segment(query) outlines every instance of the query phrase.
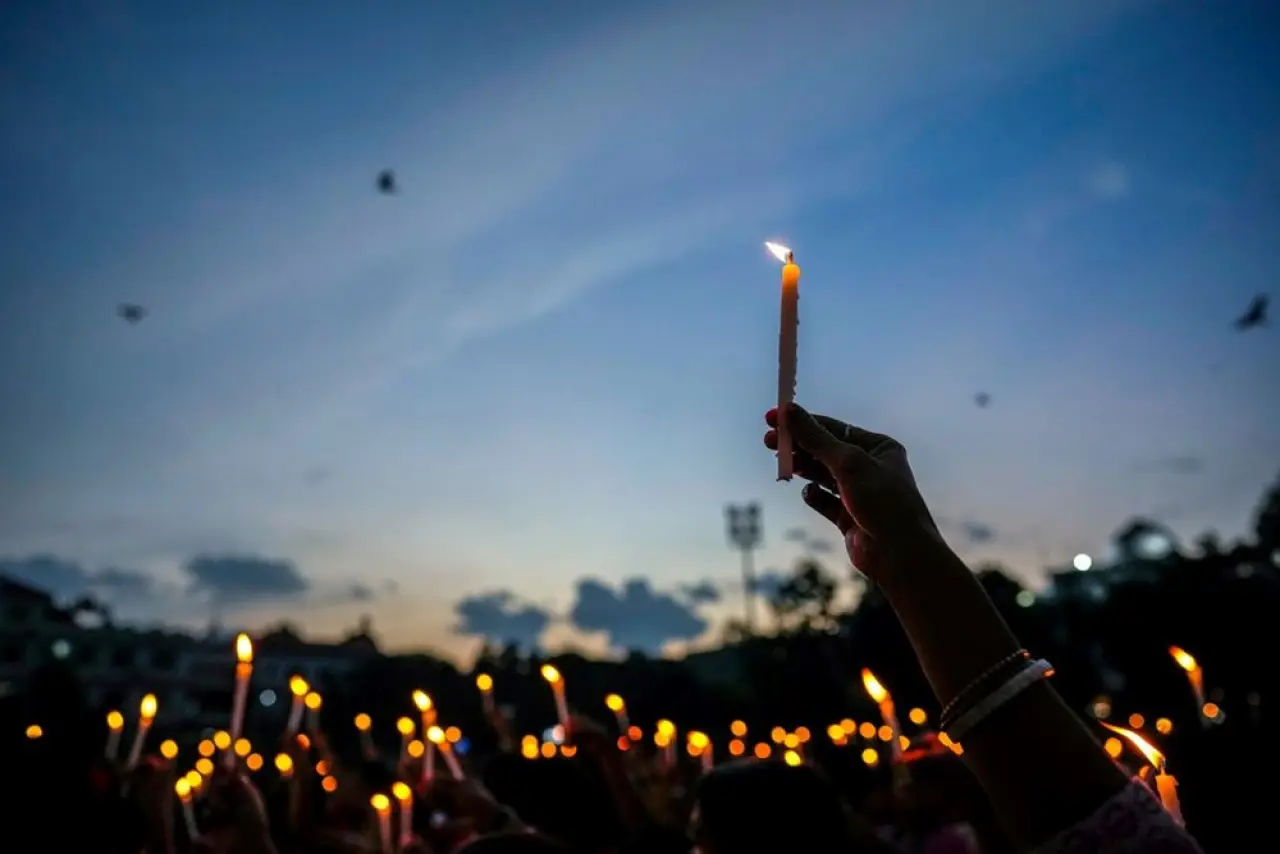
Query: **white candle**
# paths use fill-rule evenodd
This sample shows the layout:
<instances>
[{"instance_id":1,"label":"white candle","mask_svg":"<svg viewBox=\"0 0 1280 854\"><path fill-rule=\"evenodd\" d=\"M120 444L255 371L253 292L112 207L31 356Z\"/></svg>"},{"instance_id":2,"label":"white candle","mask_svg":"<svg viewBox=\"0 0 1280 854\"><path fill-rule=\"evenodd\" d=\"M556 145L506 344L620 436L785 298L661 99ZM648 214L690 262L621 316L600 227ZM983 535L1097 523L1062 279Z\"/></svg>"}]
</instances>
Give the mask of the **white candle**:
<instances>
[{"instance_id":1,"label":"white candle","mask_svg":"<svg viewBox=\"0 0 1280 854\"><path fill-rule=\"evenodd\" d=\"M377 816L379 830L380 848L382 854L392 854L392 843L390 815L391 811L390 802L386 795L380 793L372 796L370 802Z\"/></svg>"},{"instance_id":2,"label":"white candle","mask_svg":"<svg viewBox=\"0 0 1280 854\"><path fill-rule=\"evenodd\" d=\"M292 739L300 728L303 713L306 707L306 699L310 689L306 679L299 675L293 675L290 680L290 689L292 696L290 711L285 732L286 740Z\"/></svg>"},{"instance_id":3,"label":"white candle","mask_svg":"<svg viewBox=\"0 0 1280 854\"><path fill-rule=\"evenodd\" d=\"M249 686L253 667L253 645L248 635L242 633L237 636L235 644L237 660L232 708L229 731L233 744L241 736ZM229 751L224 754L225 766L229 769L235 766L235 754Z\"/></svg>"},{"instance_id":4,"label":"white candle","mask_svg":"<svg viewBox=\"0 0 1280 854\"><path fill-rule=\"evenodd\" d=\"M766 241L766 247L782 264L778 381L777 428L777 479L790 481L793 475L792 442L785 415L788 406L794 402L796 386L798 345L798 287L801 273L790 248Z\"/></svg>"},{"instance_id":5,"label":"white candle","mask_svg":"<svg viewBox=\"0 0 1280 854\"><path fill-rule=\"evenodd\" d=\"M107 713L108 733L104 752L106 760L113 763L117 760L124 724L124 717L119 711L113 710Z\"/></svg>"},{"instance_id":6,"label":"white candle","mask_svg":"<svg viewBox=\"0 0 1280 854\"><path fill-rule=\"evenodd\" d=\"M605 699L606 706L613 712L620 733L624 735L628 733L630 727L630 723L624 699L619 694L608 694Z\"/></svg>"},{"instance_id":7,"label":"white candle","mask_svg":"<svg viewBox=\"0 0 1280 854\"><path fill-rule=\"evenodd\" d=\"M1156 771L1156 790L1162 805L1171 818L1180 826L1184 824L1177 792L1177 779L1172 775L1167 773L1164 754L1143 737L1130 730L1103 722L1099 722L1105 727L1130 742Z\"/></svg>"},{"instance_id":8,"label":"white candle","mask_svg":"<svg viewBox=\"0 0 1280 854\"><path fill-rule=\"evenodd\" d=\"M428 751L427 756L429 761L433 758L432 746L437 747L443 757L452 777L459 780L464 779L465 775L451 747L447 741L444 731L438 726L432 726L427 732L428 744ZM433 769L428 772L428 780L432 777L434 773Z\"/></svg>"},{"instance_id":9,"label":"white candle","mask_svg":"<svg viewBox=\"0 0 1280 854\"><path fill-rule=\"evenodd\" d=\"M1206 702L1204 690L1203 672L1196 659L1184 650L1176 646L1171 646L1168 650L1176 662L1187 674L1197 705L1197 716L1203 726L1208 727L1211 721L1205 716L1204 709Z\"/></svg>"},{"instance_id":10,"label":"white candle","mask_svg":"<svg viewBox=\"0 0 1280 854\"><path fill-rule=\"evenodd\" d=\"M306 725L309 732L314 736L319 730L319 717L320 711L323 705L323 700L321 695L314 691L310 691L303 700L307 710L306 717Z\"/></svg>"},{"instance_id":11,"label":"white candle","mask_svg":"<svg viewBox=\"0 0 1280 854\"><path fill-rule=\"evenodd\" d=\"M492 691L493 691L493 679L488 673L481 673L476 678L477 689L481 692L483 708L486 716L492 719L495 714L495 709Z\"/></svg>"},{"instance_id":12,"label":"white candle","mask_svg":"<svg viewBox=\"0 0 1280 854\"><path fill-rule=\"evenodd\" d=\"M355 716L354 723L358 731L363 753L366 758L372 758L376 756L376 749L370 733L371 725L371 717L363 712Z\"/></svg>"},{"instance_id":13,"label":"white candle","mask_svg":"<svg viewBox=\"0 0 1280 854\"><path fill-rule=\"evenodd\" d=\"M184 777L178 779L175 783L175 791L180 801L185 825L189 840L196 840L199 836L192 804L192 794L190 782Z\"/></svg>"},{"instance_id":14,"label":"white candle","mask_svg":"<svg viewBox=\"0 0 1280 854\"><path fill-rule=\"evenodd\" d=\"M392 791L399 805L400 826L399 841L399 847L403 849L410 843L413 837L413 793L411 787L403 782L396 782L393 786Z\"/></svg>"},{"instance_id":15,"label":"white candle","mask_svg":"<svg viewBox=\"0 0 1280 854\"><path fill-rule=\"evenodd\" d=\"M557 710L558 719L567 737L570 733L570 723L563 677L554 666L547 664L541 668L541 674L552 688Z\"/></svg>"},{"instance_id":16,"label":"white candle","mask_svg":"<svg viewBox=\"0 0 1280 854\"><path fill-rule=\"evenodd\" d=\"M902 750L899 738L901 731L896 715L894 703L890 694L869 669L863 668L862 673L862 680L869 695L878 705L884 725L890 728L892 735L890 743L893 757L898 760L902 754Z\"/></svg>"},{"instance_id":17,"label":"white candle","mask_svg":"<svg viewBox=\"0 0 1280 854\"><path fill-rule=\"evenodd\" d=\"M412 719L407 717L402 717L397 720L397 730L401 735L400 762L402 766L408 764L409 758L409 745L413 738L415 731L415 725Z\"/></svg>"},{"instance_id":18,"label":"white candle","mask_svg":"<svg viewBox=\"0 0 1280 854\"><path fill-rule=\"evenodd\" d=\"M130 770L136 767L140 759L146 738L158 710L158 705L155 695L147 694L142 699L140 704L138 728L125 767Z\"/></svg>"}]
</instances>

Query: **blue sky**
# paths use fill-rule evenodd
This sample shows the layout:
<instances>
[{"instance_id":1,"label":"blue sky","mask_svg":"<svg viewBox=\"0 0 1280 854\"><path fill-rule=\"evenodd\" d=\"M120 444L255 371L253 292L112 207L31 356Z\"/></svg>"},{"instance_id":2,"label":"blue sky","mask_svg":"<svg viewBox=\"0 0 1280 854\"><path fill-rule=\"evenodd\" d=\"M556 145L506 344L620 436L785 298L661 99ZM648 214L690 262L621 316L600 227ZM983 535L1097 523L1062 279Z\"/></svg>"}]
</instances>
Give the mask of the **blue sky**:
<instances>
[{"instance_id":1,"label":"blue sky","mask_svg":"<svg viewBox=\"0 0 1280 854\"><path fill-rule=\"evenodd\" d=\"M799 398L809 406L900 436L912 451L923 487L967 559L1001 558L1034 584L1042 563L1097 549L1132 512L1156 513L1187 538L1208 527L1237 537L1280 460L1275 330L1238 335L1229 324L1256 293L1274 291L1280 259L1279 31L1272 3L1025 2L506 2L462 3L18 3L0 13L0 199L0 399L0 551L14 568L49 554L84 584L111 568L155 580L116 605L130 616L201 622L211 613L209 578L279 578L268 599L226 594L216 603L223 618L258 624L280 615L330 633L368 612L389 643L464 653L472 643L453 634L457 602L489 591L564 616L587 601L635 576L673 614L682 585L735 578L721 520L724 501L760 499L768 526L761 566L784 567L799 551L782 533L810 520L793 485L776 484L760 438L776 380L777 269L760 246L766 237L792 244L804 269ZM544 640L603 649L608 640L553 619ZM711 627L740 601L730 590L697 613ZM121 300L145 304L152 314L134 327L112 314ZM397 170L400 194L379 196L372 179L385 166ZM965 521L991 527L990 542L966 542Z\"/></svg>"}]
</instances>

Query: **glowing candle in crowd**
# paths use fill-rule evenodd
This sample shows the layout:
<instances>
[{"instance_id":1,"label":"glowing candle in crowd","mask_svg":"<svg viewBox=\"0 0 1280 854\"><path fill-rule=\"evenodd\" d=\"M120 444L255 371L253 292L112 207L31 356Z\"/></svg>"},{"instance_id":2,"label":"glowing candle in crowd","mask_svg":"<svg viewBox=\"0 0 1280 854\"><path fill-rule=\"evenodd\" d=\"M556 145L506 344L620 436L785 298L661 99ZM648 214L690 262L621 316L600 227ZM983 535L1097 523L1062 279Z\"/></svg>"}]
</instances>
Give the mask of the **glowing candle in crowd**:
<instances>
[{"instance_id":1,"label":"glowing candle in crowd","mask_svg":"<svg viewBox=\"0 0 1280 854\"><path fill-rule=\"evenodd\" d=\"M401 762L407 762L409 757L409 744L412 740L415 732L415 725L413 720L408 717L400 717L397 721L397 730L401 736Z\"/></svg>"},{"instance_id":2,"label":"glowing candle in crowd","mask_svg":"<svg viewBox=\"0 0 1280 854\"><path fill-rule=\"evenodd\" d=\"M235 651L237 659L233 700L229 731L233 741L239 738L242 732L248 691L253 668L253 644L247 634L240 633L235 640ZM228 768L233 767L235 758L230 754L226 754L225 759Z\"/></svg>"},{"instance_id":3,"label":"glowing candle in crowd","mask_svg":"<svg viewBox=\"0 0 1280 854\"><path fill-rule=\"evenodd\" d=\"M792 476L792 443L785 416L786 409L794 401L796 385L798 341L798 289L801 271L794 261L794 253L787 247L767 241L764 246L783 264L781 280L781 303L778 374L777 447L777 480L790 480Z\"/></svg>"},{"instance_id":4,"label":"glowing candle in crowd","mask_svg":"<svg viewBox=\"0 0 1280 854\"><path fill-rule=\"evenodd\" d=\"M307 710L307 728L314 736L319 730L319 715L323 705L323 700L321 695L317 692L313 691L309 691L304 698L304 704Z\"/></svg>"},{"instance_id":5,"label":"glowing candle in crowd","mask_svg":"<svg viewBox=\"0 0 1280 854\"><path fill-rule=\"evenodd\" d=\"M129 769L133 769L140 759L146 737L154 721L158 708L157 700L154 694L147 693L142 699L139 708L139 719L138 728L125 766Z\"/></svg>"},{"instance_id":6,"label":"glowing candle in crowd","mask_svg":"<svg viewBox=\"0 0 1280 854\"><path fill-rule=\"evenodd\" d=\"M105 757L110 763L117 760L125 720L123 714L117 710L107 712L106 718L108 733L105 748Z\"/></svg>"},{"instance_id":7,"label":"glowing candle in crowd","mask_svg":"<svg viewBox=\"0 0 1280 854\"><path fill-rule=\"evenodd\" d=\"M167 739L161 743L159 750L162 757L167 760L171 761L177 757L179 750L177 743L171 739Z\"/></svg>"},{"instance_id":8,"label":"glowing candle in crowd","mask_svg":"<svg viewBox=\"0 0 1280 854\"><path fill-rule=\"evenodd\" d=\"M371 718L368 714L360 713L355 716L354 720L354 724L359 733L359 737L363 752L366 758L373 758L376 754L376 749L371 736L370 731L372 723Z\"/></svg>"},{"instance_id":9,"label":"glowing candle in crowd","mask_svg":"<svg viewBox=\"0 0 1280 854\"><path fill-rule=\"evenodd\" d=\"M421 716L421 731L425 739L431 727L435 725L436 713L432 699L425 691L415 690L412 695L414 703ZM425 755L422 765L422 781L428 781L434 778L435 744L428 739L425 745Z\"/></svg>"},{"instance_id":10,"label":"glowing candle in crowd","mask_svg":"<svg viewBox=\"0 0 1280 854\"><path fill-rule=\"evenodd\" d=\"M464 779L465 775L446 737L444 730L438 726L431 726L427 733L428 741L437 748L444 759L453 778L459 780Z\"/></svg>"},{"instance_id":11,"label":"glowing candle in crowd","mask_svg":"<svg viewBox=\"0 0 1280 854\"><path fill-rule=\"evenodd\" d=\"M1208 726L1209 720L1204 711L1206 702L1204 694L1203 671L1194 657L1178 646L1169 646L1169 652L1179 666L1186 672L1193 691L1197 706L1197 714L1203 725Z\"/></svg>"},{"instance_id":12,"label":"glowing candle in crowd","mask_svg":"<svg viewBox=\"0 0 1280 854\"><path fill-rule=\"evenodd\" d=\"M711 771L714 765L714 748L708 736L700 731L691 731L687 737L691 754L700 758L702 770L706 772Z\"/></svg>"},{"instance_id":13,"label":"glowing candle in crowd","mask_svg":"<svg viewBox=\"0 0 1280 854\"><path fill-rule=\"evenodd\" d=\"M674 766L676 759L675 741L677 734L677 729L672 721L665 719L661 719L656 722L655 729L655 744L662 748L664 761L669 766Z\"/></svg>"},{"instance_id":14,"label":"glowing candle in crowd","mask_svg":"<svg viewBox=\"0 0 1280 854\"><path fill-rule=\"evenodd\" d=\"M1103 722L1102 725L1128 741L1140 752L1155 771L1156 790L1162 804L1173 820L1180 825L1184 824L1177 793L1177 779L1172 775L1167 773L1164 755L1153 745L1135 732Z\"/></svg>"},{"instance_id":15,"label":"glowing candle in crowd","mask_svg":"<svg viewBox=\"0 0 1280 854\"><path fill-rule=\"evenodd\" d=\"M285 739L292 738L299 730L302 720L306 698L310 690L310 686L302 676L295 674L290 678L289 685L292 696L290 711L285 732Z\"/></svg>"},{"instance_id":16,"label":"glowing candle in crowd","mask_svg":"<svg viewBox=\"0 0 1280 854\"><path fill-rule=\"evenodd\" d=\"M564 680L557 668L549 664L544 664L541 669L541 675L549 684L553 690L557 711L558 719L566 734L570 733L570 723L565 690Z\"/></svg>"},{"instance_id":17,"label":"glowing candle in crowd","mask_svg":"<svg viewBox=\"0 0 1280 854\"><path fill-rule=\"evenodd\" d=\"M398 803L400 820L399 847L403 849L409 844L413 836L413 792L410 786L403 782L397 781L392 788L392 792Z\"/></svg>"},{"instance_id":18,"label":"glowing candle in crowd","mask_svg":"<svg viewBox=\"0 0 1280 854\"><path fill-rule=\"evenodd\" d=\"M177 779L174 785L175 792L180 802L188 838L193 841L199 836L192 804L192 787L186 776Z\"/></svg>"},{"instance_id":19,"label":"glowing candle in crowd","mask_svg":"<svg viewBox=\"0 0 1280 854\"><path fill-rule=\"evenodd\" d=\"M484 712L488 717L492 718L495 713L493 694L494 679L488 673L479 673L476 678L476 685L481 694Z\"/></svg>"},{"instance_id":20,"label":"glowing candle in crowd","mask_svg":"<svg viewBox=\"0 0 1280 854\"><path fill-rule=\"evenodd\" d=\"M370 803L377 817L378 821L380 844L380 851L384 854L392 854L391 817L391 806L389 798L385 794L378 793L371 796Z\"/></svg>"},{"instance_id":21,"label":"glowing candle in crowd","mask_svg":"<svg viewBox=\"0 0 1280 854\"><path fill-rule=\"evenodd\" d=\"M280 753L275 757L274 762L275 766L281 777L287 779L291 777L294 769L294 763L292 757L286 753Z\"/></svg>"},{"instance_id":22,"label":"glowing candle in crowd","mask_svg":"<svg viewBox=\"0 0 1280 854\"><path fill-rule=\"evenodd\" d=\"M624 699L620 695L612 692L605 697L605 703L614 715L616 720L619 732L626 734L630 727L630 723Z\"/></svg>"},{"instance_id":23,"label":"glowing candle in crowd","mask_svg":"<svg viewBox=\"0 0 1280 854\"><path fill-rule=\"evenodd\" d=\"M868 694L878 705L884 725L890 728L892 735L890 742L895 760L901 757L901 748L897 736L902 732L898 722L892 697L875 676L869 669L863 668L861 672L862 681Z\"/></svg>"}]
</instances>

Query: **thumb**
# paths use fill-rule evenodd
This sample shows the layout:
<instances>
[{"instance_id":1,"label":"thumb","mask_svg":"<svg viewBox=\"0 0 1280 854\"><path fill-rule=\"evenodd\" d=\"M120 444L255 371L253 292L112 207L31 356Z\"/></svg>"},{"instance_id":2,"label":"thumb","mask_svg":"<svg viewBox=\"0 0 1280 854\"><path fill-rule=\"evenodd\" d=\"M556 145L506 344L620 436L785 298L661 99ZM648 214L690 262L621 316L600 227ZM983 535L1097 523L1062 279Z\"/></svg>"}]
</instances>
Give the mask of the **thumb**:
<instances>
[{"instance_id":1,"label":"thumb","mask_svg":"<svg viewBox=\"0 0 1280 854\"><path fill-rule=\"evenodd\" d=\"M802 407L793 403L786 408L784 415L785 426L795 444L819 461L834 475L845 461L850 446L839 440Z\"/></svg>"}]
</instances>

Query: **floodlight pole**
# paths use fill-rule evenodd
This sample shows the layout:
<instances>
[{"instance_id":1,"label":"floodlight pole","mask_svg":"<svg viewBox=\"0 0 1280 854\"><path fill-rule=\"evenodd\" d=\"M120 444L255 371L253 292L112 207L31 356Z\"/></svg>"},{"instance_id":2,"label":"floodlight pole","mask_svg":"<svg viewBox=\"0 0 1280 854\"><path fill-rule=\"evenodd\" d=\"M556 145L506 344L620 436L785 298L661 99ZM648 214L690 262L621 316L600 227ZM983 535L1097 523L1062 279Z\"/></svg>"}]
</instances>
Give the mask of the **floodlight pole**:
<instances>
[{"instance_id":1,"label":"floodlight pole","mask_svg":"<svg viewBox=\"0 0 1280 854\"><path fill-rule=\"evenodd\" d=\"M754 635L756 628L756 581L754 567L754 551L760 546L762 538L760 505L755 502L744 505L728 505L725 510L728 538L731 545L740 552L746 625L749 634Z\"/></svg>"}]
</instances>

